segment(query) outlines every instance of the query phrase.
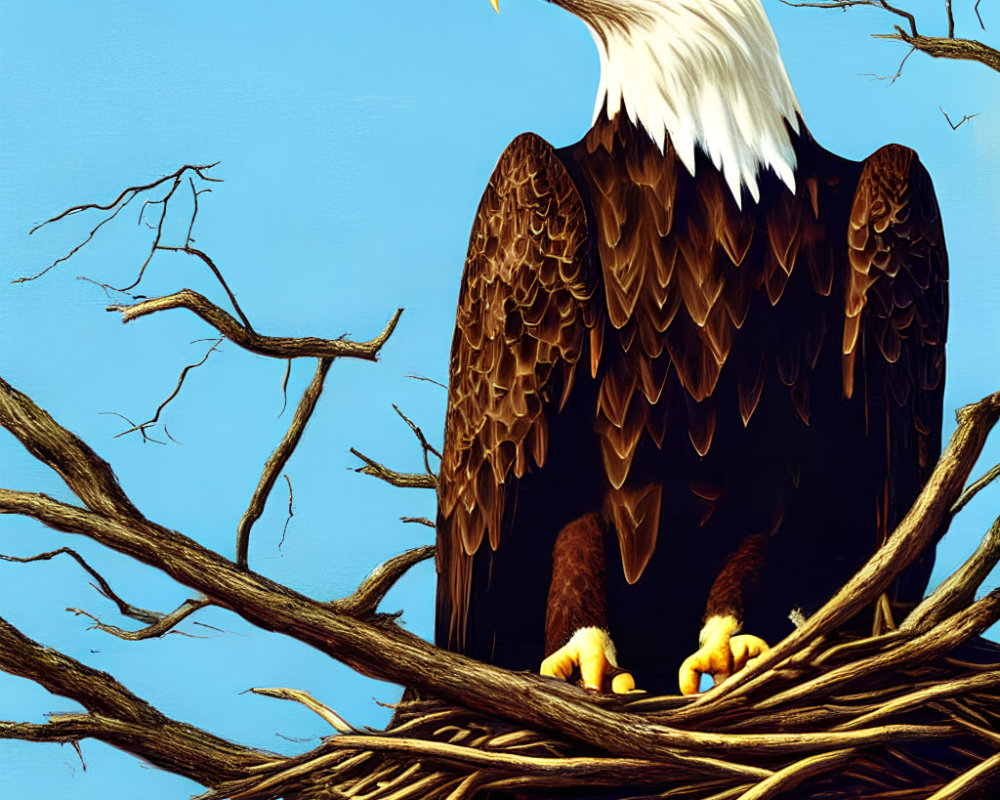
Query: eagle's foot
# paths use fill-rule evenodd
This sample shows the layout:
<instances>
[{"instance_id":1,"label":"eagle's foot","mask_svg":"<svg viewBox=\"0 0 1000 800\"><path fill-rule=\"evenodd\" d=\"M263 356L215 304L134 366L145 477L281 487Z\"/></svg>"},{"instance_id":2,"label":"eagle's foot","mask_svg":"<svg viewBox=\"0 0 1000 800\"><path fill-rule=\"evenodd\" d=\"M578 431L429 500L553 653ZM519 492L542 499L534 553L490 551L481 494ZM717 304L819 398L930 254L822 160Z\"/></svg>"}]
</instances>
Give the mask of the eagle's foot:
<instances>
[{"instance_id":1,"label":"eagle's foot","mask_svg":"<svg viewBox=\"0 0 1000 800\"><path fill-rule=\"evenodd\" d=\"M734 635L739 629L739 622L733 617L712 616L702 629L700 649L684 661L679 672L680 691L687 696L698 692L701 675L708 674L713 677L714 685L718 685L733 674L742 669L770 648L762 638L751 635Z\"/></svg>"},{"instance_id":2,"label":"eagle's foot","mask_svg":"<svg viewBox=\"0 0 1000 800\"><path fill-rule=\"evenodd\" d=\"M577 671L585 688L599 691L612 691L616 693L625 693L635 689L635 682L630 674L618 668L614 646L607 632L596 627L578 629L568 643L550 655L541 663L540 674L570 680Z\"/></svg>"}]
</instances>

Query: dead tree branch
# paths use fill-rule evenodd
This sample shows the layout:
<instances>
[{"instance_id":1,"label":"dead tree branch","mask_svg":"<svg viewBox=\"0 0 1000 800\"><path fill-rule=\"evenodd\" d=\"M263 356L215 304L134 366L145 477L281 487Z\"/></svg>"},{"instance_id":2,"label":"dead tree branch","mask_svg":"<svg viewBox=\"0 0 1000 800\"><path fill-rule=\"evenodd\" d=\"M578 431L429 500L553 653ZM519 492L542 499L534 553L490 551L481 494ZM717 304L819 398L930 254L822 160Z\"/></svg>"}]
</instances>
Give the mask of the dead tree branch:
<instances>
[{"instance_id":1,"label":"dead tree branch","mask_svg":"<svg viewBox=\"0 0 1000 800\"><path fill-rule=\"evenodd\" d=\"M76 614L89 617L95 624L90 628L99 630L121 639L129 641L141 641L160 637L172 632L175 627L194 613L211 604L207 599L188 599L172 612L164 615L156 622L142 629L135 631L128 631L121 628L103 623L94 615L86 611L75 608L66 609Z\"/></svg>"},{"instance_id":2,"label":"dead tree branch","mask_svg":"<svg viewBox=\"0 0 1000 800\"><path fill-rule=\"evenodd\" d=\"M918 32L916 19L911 13L891 5L883 0L835 0L816 2L792 2L788 0L781 0L784 4L794 7L846 10L858 6L868 6L883 10L906 21L906 26L895 25L893 34L872 34L872 38L900 41L914 49L935 58L976 61L1000 73L1000 52L980 41L958 38L954 34L954 23L950 0L946 0L948 23L948 34L944 37L925 36ZM978 2L975 10L978 17ZM980 16L980 24L985 29Z\"/></svg>"},{"instance_id":3,"label":"dead tree branch","mask_svg":"<svg viewBox=\"0 0 1000 800\"><path fill-rule=\"evenodd\" d=\"M115 603L122 615L148 625L154 625L164 618L163 614L132 606L114 592L109 583L74 550L64 547L56 550L43 553L30 557L18 557L0 554L0 560L16 563L31 563L50 560L56 556L64 554L73 558L86 571L95 579L97 585L91 584L101 595Z\"/></svg>"},{"instance_id":4,"label":"dead tree branch","mask_svg":"<svg viewBox=\"0 0 1000 800\"><path fill-rule=\"evenodd\" d=\"M435 552L435 546L424 546L409 550L387 561L379 566L367 577L353 594L337 602L338 608L344 612L360 619L372 618L376 613L378 606L388 592L405 573L416 564L433 557Z\"/></svg>"},{"instance_id":5,"label":"dead tree branch","mask_svg":"<svg viewBox=\"0 0 1000 800\"><path fill-rule=\"evenodd\" d=\"M414 473L401 473L390 469L366 456L354 448L350 448L350 452L364 462L365 466L356 468L355 472L378 478L394 486L402 488L419 488L436 489L437 483L435 476L426 474Z\"/></svg>"},{"instance_id":6,"label":"dead tree branch","mask_svg":"<svg viewBox=\"0 0 1000 800\"><path fill-rule=\"evenodd\" d=\"M236 546L236 564L247 569L249 544L251 528L260 517L268 498L281 471L285 466L298 444L321 396L326 377L333 362L332 358L326 357L319 360L316 371L297 408L290 426L282 440L267 461L257 487L238 527ZM291 514L291 498L288 505ZM289 481L289 490L291 495L291 486Z\"/></svg>"},{"instance_id":7,"label":"dead tree branch","mask_svg":"<svg viewBox=\"0 0 1000 800\"><path fill-rule=\"evenodd\" d=\"M163 411L179 394L190 371L204 365L212 353L216 351L224 339L219 338L214 340L212 345L199 361L185 366L181 372L174 390L157 408L152 418L139 424L134 424L128 429L116 435L117 438L136 432L140 433L144 439L148 439L146 431L157 424Z\"/></svg>"},{"instance_id":8,"label":"dead tree branch","mask_svg":"<svg viewBox=\"0 0 1000 800\"><path fill-rule=\"evenodd\" d=\"M32 680L51 692L80 702L90 713L54 716L46 725L19 725L15 723L0 723L0 737L48 741L76 741L85 737L96 738L138 755L163 768L212 786L245 775L248 768L272 762L277 757L237 745L193 727L168 718L106 674L88 667L71 658L30 640L4 620L0 618L0 670Z\"/></svg>"},{"instance_id":9,"label":"dead tree branch","mask_svg":"<svg viewBox=\"0 0 1000 800\"><path fill-rule=\"evenodd\" d=\"M381 348L392 334L402 313L402 309L398 309L381 333L370 341L358 343L340 339L323 339L315 337L294 338L262 335L239 323L230 315L200 294L188 289L184 289L174 294L150 299L126 306L118 305L109 306L107 311L122 312L122 321L127 323L144 316L170 309L183 308L190 310L234 343L255 354L281 359L307 357L322 358L347 357L375 361Z\"/></svg>"}]
</instances>

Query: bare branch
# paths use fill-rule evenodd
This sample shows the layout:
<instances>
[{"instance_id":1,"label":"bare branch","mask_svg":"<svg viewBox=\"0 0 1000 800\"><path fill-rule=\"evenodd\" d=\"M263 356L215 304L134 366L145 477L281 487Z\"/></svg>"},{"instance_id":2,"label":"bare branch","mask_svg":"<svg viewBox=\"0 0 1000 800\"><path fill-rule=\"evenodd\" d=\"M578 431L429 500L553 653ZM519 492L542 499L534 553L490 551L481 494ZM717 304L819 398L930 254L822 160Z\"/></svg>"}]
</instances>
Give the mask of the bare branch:
<instances>
[{"instance_id":1,"label":"bare branch","mask_svg":"<svg viewBox=\"0 0 1000 800\"><path fill-rule=\"evenodd\" d=\"M966 122L978 116L978 113L969 115L966 113L960 121L956 123L953 122L945 110L941 106L938 106L952 130L956 130Z\"/></svg>"},{"instance_id":2,"label":"bare branch","mask_svg":"<svg viewBox=\"0 0 1000 800\"><path fill-rule=\"evenodd\" d=\"M320 358L316 371L297 408L290 426L282 440L267 461L256 489L238 527L236 546L236 564L243 568L247 568L250 532L252 527L262 514L265 505L278 476L295 450L322 394L323 386L328 372L333 362L332 358ZM291 512L291 498L288 505Z\"/></svg>"},{"instance_id":3,"label":"bare branch","mask_svg":"<svg viewBox=\"0 0 1000 800\"><path fill-rule=\"evenodd\" d=\"M261 627L281 632L319 649L365 675L413 687L487 713L562 732L570 738L603 748L613 755L630 755L639 748L651 758L672 758L678 749L700 749L707 753L734 759L760 754L813 752L827 748L867 746L889 741L927 741L954 736L954 727L947 725L889 725L860 731L783 734L723 734L681 730L656 724L630 714L616 713L600 708L596 703L620 703L618 698L591 695L565 683L535 675L515 673L478 662L456 653L442 651L393 624L370 623L339 613L335 605L319 603L236 565L179 533L145 522L125 526L117 521L55 501L43 495L0 489L0 512L30 516L55 529L82 534L159 569ZM391 660L381 656L392 652Z\"/></svg>"},{"instance_id":4,"label":"bare branch","mask_svg":"<svg viewBox=\"0 0 1000 800\"><path fill-rule=\"evenodd\" d=\"M436 528L435 523L426 517L407 517L405 516L400 518L403 523L414 524L418 524L432 528Z\"/></svg>"},{"instance_id":5,"label":"bare branch","mask_svg":"<svg viewBox=\"0 0 1000 800\"><path fill-rule=\"evenodd\" d=\"M883 0L835 0L815 2L790 2L790 0L781 0L784 4L795 7L803 7L844 10L857 6L869 6L881 9L906 20L909 30L895 25L895 34L873 34L873 38L901 41L932 57L976 61L1000 73L1000 52L979 41L954 37L954 23L951 7L951 0L945 0L948 19L948 35L944 37L930 37L919 34L914 16L908 12L893 6ZM981 26L985 29L979 16L977 1L976 10Z\"/></svg>"},{"instance_id":6,"label":"bare branch","mask_svg":"<svg viewBox=\"0 0 1000 800\"><path fill-rule=\"evenodd\" d=\"M424 546L409 550L389 560L377 567L362 583L352 595L336 602L337 608L345 613L364 619L371 617L376 613L378 606L387 593L404 574L416 564L433 557L435 553L435 546Z\"/></svg>"},{"instance_id":7,"label":"bare branch","mask_svg":"<svg viewBox=\"0 0 1000 800\"><path fill-rule=\"evenodd\" d=\"M76 614L89 617L95 624L91 627L127 641L141 641L160 637L171 632L182 621L197 611L211 604L207 599L188 599L174 611L162 616L158 621L142 629L135 631L128 631L115 626L104 624L94 615L86 611L75 608L66 609Z\"/></svg>"},{"instance_id":8,"label":"bare branch","mask_svg":"<svg viewBox=\"0 0 1000 800\"><path fill-rule=\"evenodd\" d=\"M396 412L406 423L409 426L421 445L423 452L426 472L430 475L435 475L428 462L428 453L432 453L439 458L443 458L442 454L433 445L429 444L421 429L402 412L397 405L393 403L393 407Z\"/></svg>"},{"instance_id":9,"label":"bare branch","mask_svg":"<svg viewBox=\"0 0 1000 800\"><path fill-rule=\"evenodd\" d=\"M873 35L873 38L901 41L934 58L941 58L976 61L1000 73L1000 52L978 41L958 38L932 37L907 33L898 27L896 34Z\"/></svg>"},{"instance_id":10,"label":"bare branch","mask_svg":"<svg viewBox=\"0 0 1000 800\"><path fill-rule=\"evenodd\" d=\"M979 587L1000 560L1000 517L998 517L977 548L967 561L914 609L900 627L904 631L922 632L972 602Z\"/></svg>"},{"instance_id":11,"label":"bare branch","mask_svg":"<svg viewBox=\"0 0 1000 800\"><path fill-rule=\"evenodd\" d=\"M53 716L49 724L31 726L8 723L0 724L0 738L17 738L38 741L69 741L87 737L97 738L138 755L161 767L210 785L244 776L248 767L273 761L272 756L234 744L188 725L171 720L108 675L29 639L4 620L0 618L0 670L35 681L51 692L80 702L91 713Z\"/></svg>"},{"instance_id":12,"label":"bare branch","mask_svg":"<svg viewBox=\"0 0 1000 800\"><path fill-rule=\"evenodd\" d=\"M96 585L91 584L102 595L116 604L121 614L140 622L151 625L157 623L163 618L162 614L132 606L115 593L106 580L75 551L67 547L63 547L56 550L43 553L30 557L17 557L5 555L0 555L0 560L17 563L30 563L49 560L59 555L68 555L78 562L78 564L94 578Z\"/></svg>"},{"instance_id":13,"label":"bare branch","mask_svg":"<svg viewBox=\"0 0 1000 800\"><path fill-rule=\"evenodd\" d=\"M40 408L28 397L0 378L0 425L10 431L35 458L55 470L74 493L89 508L97 513L111 515L119 514L126 518L144 519L122 490L110 466L77 437L57 424L47 412Z\"/></svg>"},{"instance_id":14,"label":"bare branch","mask_svg":"<svg viewBox=\"0 0 1000 800\"><path fill-rule=\"evenodd\" d=\"M371 341L359 343L338 339L323 339L315 337L292 338L261 335L241 325L226 312L206 299L203 295L188 289L183 289L175 294L151 299L127 306L117 305L109 306L107 310L121 312L123 322L127 323L143 316L174 308L186 308L214 327L228 339L243 348L260 355L284 359L289 358L312 357L320 358L347 357L375 361L381 348L392 334L401 315L402 309L397 310L383 331Z\"/></svg>"},{"instance_id":15,"label":"bare branch","mask_svg":"<svg viewBox=\"0 0 1000 800\"><path fill-rule=\"evenodd\" d=\"M358 729L348 723L332 709L320 702L304 691L287 688L252 688L251 692L258 695L297 702L303 705L321 717L339 733L346 734L358 733Z\"/></svg>"},{"instance_id":16,"label":"bare branch","mask_svg":"<svg viewBox=\"0 0 1000 800\"><path fill-rule=\"evenodd\" d=\"M221 345L223 338L217 338L202 359L195 363L187 365L182 369L175 388L171 393L157 408L153 417L145 422L137 424L130 423L133 427L118 434L115 438L121 437L138 431L142 434L143 438L147 438L146 430L156 425L164 408L178 396L189 372L205 364L210 356ZM171 440L176 441L167 434Z\"/></svg>"},{"instance_id":17,"label":"bare branch","mask_svg":"<svg viewBox=\"0 0 1000 800\"><path fill-rule=\"evenodd\" d=\"M413 473L401 473L392 470L364 455L354 448L350 448L350 452L365 463L365 466L357 468L353 471L378 478L394 486L402 488L419 488L436 489L437 483L436 478L432 475Z\"/></svg>"},{"instance_id":18,"label":"bare branch","mask_svg":"<svg viewBox=\"0 0 1000 800\"><path fill-rule=\"evenodd\" d=\"M952 515L956 514L970 502L976 494L999 477L1000 477L1000 462L978 479L968 485L968 486L951 509Z\"/></svg>"},{"instance_id":19,"label":"bare branch","mask_svg":"<svg viewBox=\"0 0 1000 800\"><path fill-rule=\"evenodd\" d=\"M183 247L156 246L157 250L172 252L179 252L194 256L202 261L211 271L226 293L234 309L248 332L255 333L254 328L240 306L233 292L224 278L221 271L207 254L187 244ZM197 205L194 212L197 213Z\"/></svg>"}]
</instances>

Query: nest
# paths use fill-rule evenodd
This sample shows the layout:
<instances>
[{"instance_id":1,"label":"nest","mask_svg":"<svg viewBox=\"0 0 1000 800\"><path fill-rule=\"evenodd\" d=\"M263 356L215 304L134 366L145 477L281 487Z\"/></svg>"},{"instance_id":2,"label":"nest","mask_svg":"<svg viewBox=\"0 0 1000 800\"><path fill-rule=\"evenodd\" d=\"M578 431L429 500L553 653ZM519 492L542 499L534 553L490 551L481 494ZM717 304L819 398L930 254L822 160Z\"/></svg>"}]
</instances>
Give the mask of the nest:
<instances>
[{"instance_id":1,"label":"nest","mask_svg":"<svg viewBox=\"0 0 1000 800\"><path fill-rule=\"evenodd\" d=\"M602 695L566 687L582 704L619 716L622 738L599 749L569 737L491 717L407 690L387 731L357 730L348 726L289 769L226 788L233 800L349 798L356 800L459 800L513 798L760 800L775 797L886 800L946 800L990 797L989 786L1000 783L1000 646L977 637L1000 616L1000 588L976 601L970 595L1000 548L1000 519L972 559L897 626L863 639L836 632L802 637L766 670L731 677L723 686L698 697L647 697ZM670 730L673 744L651 752L633 744L637 732Z\"/></svg>"}]
</instances>

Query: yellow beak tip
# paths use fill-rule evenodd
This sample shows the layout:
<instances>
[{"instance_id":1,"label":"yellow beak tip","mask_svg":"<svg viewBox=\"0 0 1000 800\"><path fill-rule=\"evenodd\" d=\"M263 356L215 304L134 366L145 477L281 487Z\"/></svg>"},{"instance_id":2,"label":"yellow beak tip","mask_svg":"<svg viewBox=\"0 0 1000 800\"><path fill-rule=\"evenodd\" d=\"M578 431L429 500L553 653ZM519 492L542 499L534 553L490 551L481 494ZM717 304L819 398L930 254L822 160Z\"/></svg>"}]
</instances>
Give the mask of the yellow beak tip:
<instances>
[{"instance_id":1,"label":"yellow beak tip","mask_svg":"<svg viewBox=\"0 0 1000 800\"><path fill-rule=\"evenodd\" d=\"M497 13L499 13L498 0L490 0L490 2L492 6Z\"/></svg>"}]
</instances>

